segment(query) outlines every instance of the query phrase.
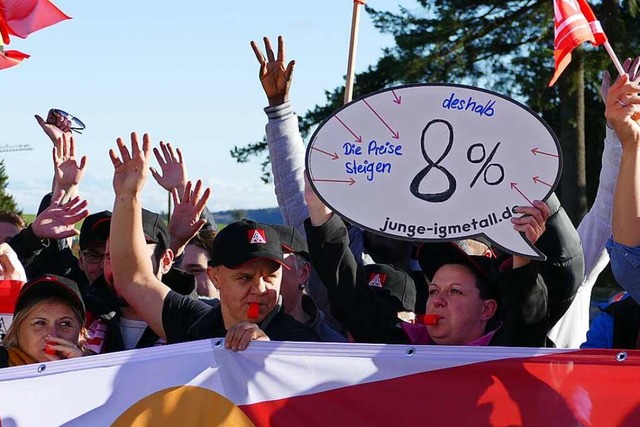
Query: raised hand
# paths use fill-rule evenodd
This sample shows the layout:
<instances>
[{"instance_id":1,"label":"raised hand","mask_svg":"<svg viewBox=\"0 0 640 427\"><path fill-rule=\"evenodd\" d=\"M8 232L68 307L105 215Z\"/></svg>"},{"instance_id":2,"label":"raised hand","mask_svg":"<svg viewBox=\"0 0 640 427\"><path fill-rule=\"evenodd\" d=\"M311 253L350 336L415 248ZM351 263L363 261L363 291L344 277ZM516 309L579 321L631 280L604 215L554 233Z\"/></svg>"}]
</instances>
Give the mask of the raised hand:
<instances>
[{"instance_id":1,"label":"raised hand","mask_svg":"<svg viewBox=\"0 0 640 427\"><path fill-rule=\"evenodd\" d=\"M631 78L629 75L623 75L611 86L607 94L605 116L607 121L617 134L621 141L623 148L631 146L636 147L640 144L640 95L640 72Z\"/></svg>"},{"instance_id":2,"label":"raised hand","mask_svg":"<svg viewBox=\"0 0 640 427\"><path fill-rule=\"evenodd\" d=\"M177 189L172 189L172 195L175 208L170 220L169 229L171 248L177 256L184 247L198 232L206 223L207 219L199 219L202 213L210 196L210 189L207 187L201 195L202 183L199 179L193 190L191 181L187 182L185 192L180 200Z\"/></svg>"},{"instance_id":3,"label":"raised hand","mask_svg":"<svg viewBox=\"0 0 640 427\"><path fill-rule=\"evenodd\" d=\"M140 193L147 179L150 148L150 138L148 134L143 134L143 140L142 149L140 149L137 135L134 131L131 135L131 153L121 138L117 138L117 146L120 154L120 158L112 148L109 153L114 169L113 185L116 195L136 195Z\"/></svg>"},{"instance_id":4,"label":"raised hand","mask_svg":"<svg viewBox=\"0 0 640 427\"><path fill-rule=\"evenodd\" d=\"M74 186L78 185L84 175L87 159L86 155L82 157L79 166L76 160L75 153L75 142L73 137L69 134L63 134L63 136L55 142L52 152L54 171L54 187L53 191L60 190L64 190L69 198L69 189Z\"/></svg>"},{"instance_id":5,"label":"raised hand","mask_svg":"<svg viewBox=\"0 0 640 427\"><path fill-rule=\"evenodd\" d=\"M41 239L61 239L78 235L79 231L74 228L74 225L89 215L87 208L88 202L77 196L65 203L61 203L65 195L64 191L61 190L53 195L52 201L49 207L39 214L31 225L34 235Z\"/></svg>"},{"instance_id":6,"label":"raised hand","mask_svg":"<svg viewBox=\"0 0 640 427\"><path fill-rule=\"evenodd\" d=\"M8 243L2 243L0 246L0 280L14 280L24 282L28 280L23 266L19 260L17 255Z\"/></svg>"},{"instance_id":7,"label":"raised hand","mask_svg":"<svg viewBox=\"0 0 640 427\"><path fill-rule=\"evenodd\" d=\"M295 65L295 60L290 61L285 68L285 48L283 36L278 36L278 48L277 59L275 56L269 39L264 37L264 41L267 61L255 42L251 40L251 46L260 64L259 77L269 102L269 106L276 106L288 101L288 95L292 80L292 75Z\"/></svg>"},{"instance_id":8,"label":"raised hand","mask_svg":"<svg viewBox=\"0 0 640 427\"><path fill-rule=\"evenodd\" d=\"M170 143L165 143L161 140L160 145L161 152L156 148L152 149L154 154L162 172L162 176L154 167L149 167L152 175L158 184L170 193L173 189L177 189L179 197L183 196L188 179L186 164L184 163L182 154L179 148L174 151Z\"/></svg>"},{"instance_id":9,"label":"raised hand","mask_svg":"<svg viewBox=\"0 0 640 427\"><path fill-rule=\"evenodd\" d=\"M54 144L65 135L70 138L71 134L71 128L72 124L70 120L58 114L52 109L48 113L46 121L38 115L35 115L36 120L46 134Z\"/></svg>"},{"instance_id":10,"label":"raised hand","mask_svg":"<svg viewBox=\"0 0 640 427\"><path fill-rule=\"evenodd\" d=\"M636 57L633 61L629 58L624 61L623 66L624 71L628 74L631 80L634 80L640 77L640 57ZM609 89L611 85L611 77L609 72L605 70L603 74L603 77L601 85L601 94L602 100L606 102L607 97ZM619 75L618 79L621 77Z\"/></svg>"}]
</instances>

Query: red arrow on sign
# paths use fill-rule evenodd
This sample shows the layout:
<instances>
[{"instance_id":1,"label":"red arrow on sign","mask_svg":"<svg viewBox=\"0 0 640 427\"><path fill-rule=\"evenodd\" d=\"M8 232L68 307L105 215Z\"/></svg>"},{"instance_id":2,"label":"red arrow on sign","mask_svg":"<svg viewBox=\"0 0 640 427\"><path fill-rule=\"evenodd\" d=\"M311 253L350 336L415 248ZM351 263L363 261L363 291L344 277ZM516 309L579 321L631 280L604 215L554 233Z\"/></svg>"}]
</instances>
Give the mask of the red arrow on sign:
<instances>
[{"instance_id":1,"label":"red arrow on sign","mask_svg":"<svg viewBox=\"0 0 640 427\"><path fill-rule=\"evenodd\" d=\"M534 183L540 183L545 185L549 187L552 187L552 185L542 180L541 180L539 176L535 176L531 179L533 179Z\"/></svg>"},{"instance_id":2,"label":"red arrow on sign","mask_svg":"<svg viewBox=\"0 0 640 427\"><path fill-rule=\"evenodd\" d=\"M337 115L335 117L342 125L344 127L348 130L355 139L355 142L358 143L362 143L362 138L360 135L356 135Z\"/></svg>"},{"instance_id":3,"label":"red arrow on sign","mask_svg":"<svg viewBox=\"0 0 640 427\"><path fill-rule=\"evenodd\" d=\"M514 189L532 206L533 206L533 204L522 192L518 187L518 184L516 183L512 182L510 183L512 191Z\"/></svg>"},{"instance_id":4,"label":"red arrow on sign","mask_svg":"<svg viewBox=\"0 0 640 427\"><path fill-rule=\"evenodd\" d=\"M312 149L320 152L332 158L332 160L337 160L339 157L337 153L336 152L332 153L327 152L315 147L312 147Z\"/></svg>"},{"instance_id":5,"label":"red arrow on sign","mask_svg":"<svg viewBox=\"0 0 640 427\"><path fill-rule=\"evenodd\" d=\"M537 148L534 148L530 151L535 155L544 155L557 158L560 156L554 154L541 151L536 147Z\"/></svg>"},{"instance_id":6,"label":"red arrow on sign","mask_svg":"<svg viewBox=\"0 0 640 427\"><path fill-rule=\"evenodd\" d=\"M349 178L349 180L342 180L322 179L313 179L314 182L319 182L338 183L348 183L350 187L351 186L357 182L352 178Z\"/></svg>"}]
</instances>

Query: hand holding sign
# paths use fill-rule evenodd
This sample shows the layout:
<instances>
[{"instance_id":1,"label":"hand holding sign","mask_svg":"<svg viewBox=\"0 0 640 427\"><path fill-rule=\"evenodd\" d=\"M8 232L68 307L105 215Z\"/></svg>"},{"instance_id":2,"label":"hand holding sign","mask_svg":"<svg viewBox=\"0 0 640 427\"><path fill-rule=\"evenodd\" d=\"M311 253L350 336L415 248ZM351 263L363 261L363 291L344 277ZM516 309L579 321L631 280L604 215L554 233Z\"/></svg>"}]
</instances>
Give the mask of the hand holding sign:
<instances>
[{"instance_id":1,"label":"hand holding sign","mask_svg":"<svg viewBox=\"0 0 640 427\"><path fill-rule=\"evenodd\" d=\"M511 219L518 216L517 206L534 206L533 200L544 200L551 194L559 179L561 167L560 147L551 130L536 114L517 102L496 93L465 86L444 85L414 85L380 91L347 105L328 118L316 131L307 150L307 167L314 189L325 203L350 221L379 234L410 240L454 240L483 235L510 253L541 259L543 255L531 245L540 229L521 229L529 238L525 239L513 227Z\"/></svg>"}]
</instances>

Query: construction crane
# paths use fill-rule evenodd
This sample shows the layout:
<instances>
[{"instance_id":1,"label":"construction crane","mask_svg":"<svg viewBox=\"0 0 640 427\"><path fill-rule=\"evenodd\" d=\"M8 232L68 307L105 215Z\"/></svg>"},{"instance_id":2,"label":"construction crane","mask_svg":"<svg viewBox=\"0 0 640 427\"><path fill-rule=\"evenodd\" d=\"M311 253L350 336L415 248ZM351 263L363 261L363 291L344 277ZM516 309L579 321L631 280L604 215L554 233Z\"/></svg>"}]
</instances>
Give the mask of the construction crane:
<instances>
[{"instance_id":1,"label":"construction crane","mask_svg":"<svg viewBox=\"0 0 640 427\"><path fill-rule=\"evenodd\" d=\"M30 145L28 144L23 144L13 145L6 144L4 145L0 145L0 152L5 152L26 151L31 151L35 149Z\"/></svg>"}]
</instances>

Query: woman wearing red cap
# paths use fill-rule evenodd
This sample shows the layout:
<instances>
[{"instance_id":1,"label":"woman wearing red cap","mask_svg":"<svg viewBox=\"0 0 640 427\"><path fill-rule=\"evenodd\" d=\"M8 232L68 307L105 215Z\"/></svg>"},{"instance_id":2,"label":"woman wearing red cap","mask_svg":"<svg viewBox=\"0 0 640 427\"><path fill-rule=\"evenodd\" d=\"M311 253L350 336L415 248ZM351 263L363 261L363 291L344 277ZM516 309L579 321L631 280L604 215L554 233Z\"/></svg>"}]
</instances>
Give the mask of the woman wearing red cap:
<instances>
[{"instance_id":1,"label":"woman wearing red cap","mask_svg":"<svg viewBox=\"0 0 640 427\"><path fill-rule=\"evenodd\" d=\"M27 282L22 288L16 302L13 320L0 348L0 367L9 367L79 357L89 353L82 348L86 339L85 318L85 307L78 288L74 281L53 275L45 275Z\"/></svg>"}]
</instances>

